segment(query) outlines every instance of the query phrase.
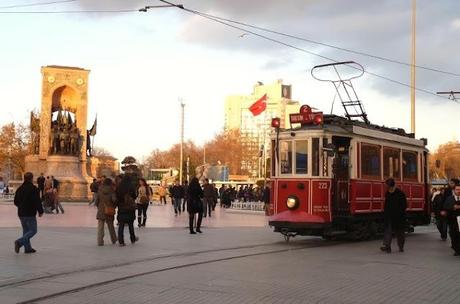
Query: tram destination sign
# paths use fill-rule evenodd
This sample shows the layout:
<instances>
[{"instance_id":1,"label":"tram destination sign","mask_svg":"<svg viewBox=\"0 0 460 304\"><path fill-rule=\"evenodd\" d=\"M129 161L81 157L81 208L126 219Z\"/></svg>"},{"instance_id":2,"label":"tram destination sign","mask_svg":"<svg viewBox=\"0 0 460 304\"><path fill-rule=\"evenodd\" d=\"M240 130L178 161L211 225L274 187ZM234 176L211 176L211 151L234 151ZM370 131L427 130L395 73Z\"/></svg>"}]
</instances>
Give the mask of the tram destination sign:
<instances>
[{"instance_id":1,"label":"tram destination sign","mask_svg":"<svg viewBox=\"0 0 460 304\"><path fill-rule=\"evenodd\" d=\"M321 112L313 112L311 107L307 105L303 105L300 109L299 113L296 113L290 114L290 122L291 124L298 123L305 125L311 124L318 125L322 123L323 121L323 113Z\"/></svg>"}]
</instances>

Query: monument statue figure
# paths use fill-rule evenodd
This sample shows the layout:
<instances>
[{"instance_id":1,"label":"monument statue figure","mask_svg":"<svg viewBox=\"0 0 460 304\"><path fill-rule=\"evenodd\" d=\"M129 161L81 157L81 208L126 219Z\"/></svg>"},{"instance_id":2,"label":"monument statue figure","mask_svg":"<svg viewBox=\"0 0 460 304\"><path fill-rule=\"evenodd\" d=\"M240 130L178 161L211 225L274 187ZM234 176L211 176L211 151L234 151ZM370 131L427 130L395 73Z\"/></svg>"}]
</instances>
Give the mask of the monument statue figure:
<instances>
[{"instance_id":1,"label":"monument statue figure","mask_svg":"<svg viewBox=\"0 0 460 304\"><path fill-rule=\"evenodd\" d=\"M42 78L41 107L39 119L31 115L31 154L26 156L25 163L25 171L29 171L38 176L42 172L48 175L54 175L59 181L59 196L63 201L70 200L82 201L89 199L89 182L92 178L87 173L88 160L86 152L83 148L86 144L86 138L83 132L87 129L88 95L88 79L89 71L81 68L61 66L46 66L41 68Z\"/></svg>"}]
</instances>

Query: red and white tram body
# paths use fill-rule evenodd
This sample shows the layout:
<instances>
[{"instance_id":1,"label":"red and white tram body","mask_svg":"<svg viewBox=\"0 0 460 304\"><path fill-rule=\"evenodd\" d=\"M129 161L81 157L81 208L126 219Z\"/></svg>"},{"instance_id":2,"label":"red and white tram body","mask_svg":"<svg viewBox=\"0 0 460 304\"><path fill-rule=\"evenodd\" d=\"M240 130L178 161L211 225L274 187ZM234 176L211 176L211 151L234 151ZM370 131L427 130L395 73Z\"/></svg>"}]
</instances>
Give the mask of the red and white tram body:
<instances>
[{"instance_id":1,"label":"red and white tram body","mask_svg":"<svg viewBox=\"0 0 460 304\"><path fill-rule=\"evenodd\" d=\"M378 233L383 231L383 210L386 191L384 181L390 177L394 178L398 187L406 194L408 203L407 213L409 229L417 225L429 224L430 212L427 200L427 157L426 140L419 140L399 129L392 129L364 123L333 115L323 115L319 112L313 114L308 106L309 114L298 117L291 115L291 122L302 122L302 127L295 129L277 130L272 139L271 195L271 217L268 224L287 237L298 235L315 235L327 238L342 235L354 240L367 239Z\"/></svg>"}]
</instances>

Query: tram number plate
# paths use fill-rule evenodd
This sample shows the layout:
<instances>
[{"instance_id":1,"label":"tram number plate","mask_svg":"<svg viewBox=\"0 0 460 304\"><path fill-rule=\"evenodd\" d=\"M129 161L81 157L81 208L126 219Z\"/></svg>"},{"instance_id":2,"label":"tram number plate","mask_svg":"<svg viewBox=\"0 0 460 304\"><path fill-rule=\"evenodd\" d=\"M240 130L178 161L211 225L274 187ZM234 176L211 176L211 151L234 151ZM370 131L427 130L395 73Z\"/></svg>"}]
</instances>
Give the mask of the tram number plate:
<instances>
[{"instance_id":1,"label":"tram number plate","mask_svg":"<svg viewBox=\"0 0 460 304\"><path fill-rule=\"evenodd\" d=\"M322 182L318 183L318 189L325 190L323 189L328 189L328 184L325 182Z\"/></svg>"},{"instance_id":2,"label":"tram number plate","mask_svg":"<svg viewBox=\"0 0 460 304\"><path fill-rule=\"evenodd\" d=\"M321 206L313 206L313 212L316 213L320 213L329 212L329 210L328 206L323 206L319 205Z\"/></svg>"}]
</instances>

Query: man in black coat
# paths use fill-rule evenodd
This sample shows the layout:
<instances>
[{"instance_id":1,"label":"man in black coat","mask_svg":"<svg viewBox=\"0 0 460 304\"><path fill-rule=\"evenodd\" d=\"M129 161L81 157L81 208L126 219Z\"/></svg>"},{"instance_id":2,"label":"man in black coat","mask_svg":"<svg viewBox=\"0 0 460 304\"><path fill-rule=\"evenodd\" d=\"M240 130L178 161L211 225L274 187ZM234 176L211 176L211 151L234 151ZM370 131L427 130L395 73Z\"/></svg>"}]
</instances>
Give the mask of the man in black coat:
<instances>
[{"instance_id":1,"label":"man in black coat","mask_svg":"<svg viewBox=\"0 0 460 304\"><path fill-rule=\"evenodd\" d=\"M18 209L18 214L23 230L23 234L21 238L17 239L14 243L14 249L17 254L20 249L23 245L25 249L25 253L33 253L37 251L31 247L30 239L37 233L37 224L36 215L38 211L39 217L43 216L43 209L40 198L39 189L33 185L33 173L27 172L24 176L24 182L17 190L14 199L14 203Z\"/></svg>"},{"instance_id":2,"label":"man in black coat","mask_svg":"<svg viewBox=\"0 0 460 304\"><path fill-rule=\"evenodd\" d=\"M452 247L455 256L460 256L460 233L459 229L460 205L460 184L457 183L454 188L453 195L447 198L444 204L444 209L447 213L447 217L449 226L449 232L451 239Z\"/></svg>"},{"instance_id":3,"label":"man in black coat","mask_svg":"<svg viewBox=\"0 0 460 304\"><path fill-rule=\"evenodd\" d=\"M43 173L41 173L41 175L37 178L37 182L38 188L40 192L40 198L43 200L45 185L45 178Z\"/></svg>"},{"instance_id":4,"label":"man in black coat","mask_svg":"<svg viewBox=\"0 0 460 304\"><path fill-rule=\"evenodd\" d=\"M385 252L391 253L391 245L393 232L396 236L400 253L404 251L405 235L404 237L405 230L406 214L407 202L405 194L400 189L395 187L395 182L393 178L388 178L385 183L387 187L387 191L385 196L384 219L384 225L385 227L383 245L380 249Z\"/></svg>"}]
</instances>

